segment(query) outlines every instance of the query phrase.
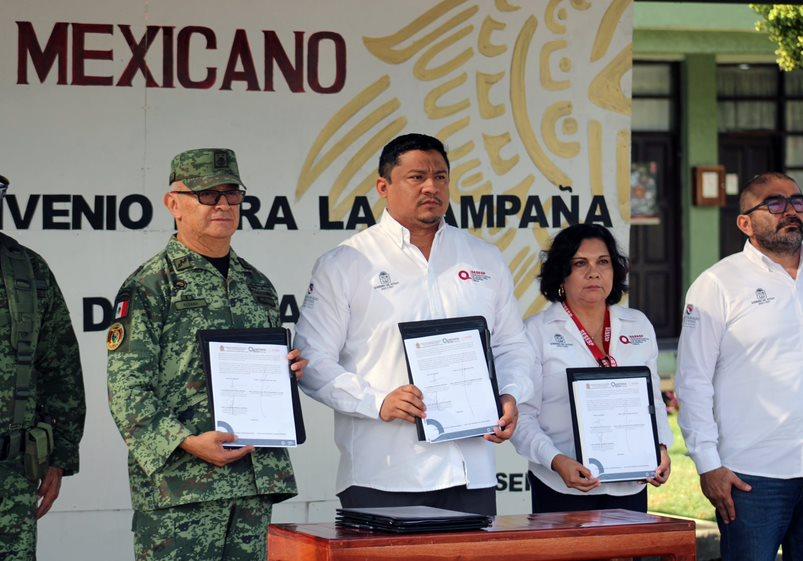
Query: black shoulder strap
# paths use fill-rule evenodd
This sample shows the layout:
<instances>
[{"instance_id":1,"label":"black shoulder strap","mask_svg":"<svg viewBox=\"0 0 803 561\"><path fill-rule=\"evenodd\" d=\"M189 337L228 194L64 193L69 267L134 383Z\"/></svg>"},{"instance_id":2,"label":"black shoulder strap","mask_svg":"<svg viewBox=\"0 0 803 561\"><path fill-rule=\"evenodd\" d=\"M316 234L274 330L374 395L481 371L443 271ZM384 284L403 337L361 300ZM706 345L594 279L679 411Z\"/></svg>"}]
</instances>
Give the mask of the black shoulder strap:
<instances>
[{"instance_id":1,"label":"black shoulder strap","mask_svg":"<svg viewBox=\"0 0 803 561\"><path fill-rule=\"evenodd\" d=\"M37 296L37 289L45 282L35 279L31 261L27 253L20 244L5 234L0 234L0 267L7 295L11 322L11 346L16 352L16 384L11 414L12 421L11 432L20 430L29 414L28 407L31 402L30 397L33 392L33 363L41 320L41 312Z\"/></svg>"}]
</instances>

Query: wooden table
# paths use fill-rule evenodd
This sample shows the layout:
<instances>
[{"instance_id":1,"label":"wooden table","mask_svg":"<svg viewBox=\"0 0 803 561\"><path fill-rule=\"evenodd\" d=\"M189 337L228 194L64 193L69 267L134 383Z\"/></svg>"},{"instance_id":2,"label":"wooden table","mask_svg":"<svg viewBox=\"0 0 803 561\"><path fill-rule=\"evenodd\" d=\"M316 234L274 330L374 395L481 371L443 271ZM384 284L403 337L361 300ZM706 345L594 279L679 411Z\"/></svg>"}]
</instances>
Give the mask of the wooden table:
<instances>
[{"instance_id":1,"label":"wooden table","mask_svg":"<svg viewBox=\"0 0 803 561\"><path fill-rule=\"evenodd\" d=\"M372 561L409 560L442 561L459 559L465 561L544 561L608 559L651 556L680 561L696 560L695 522L622 510L602 510L570 513L555 513L534 515L498 516L492 526L481 531L411 535L383 534L335 527L334 523L312 524L274 524L269 529L269 561Z\"/></svg>"}]
</instances>

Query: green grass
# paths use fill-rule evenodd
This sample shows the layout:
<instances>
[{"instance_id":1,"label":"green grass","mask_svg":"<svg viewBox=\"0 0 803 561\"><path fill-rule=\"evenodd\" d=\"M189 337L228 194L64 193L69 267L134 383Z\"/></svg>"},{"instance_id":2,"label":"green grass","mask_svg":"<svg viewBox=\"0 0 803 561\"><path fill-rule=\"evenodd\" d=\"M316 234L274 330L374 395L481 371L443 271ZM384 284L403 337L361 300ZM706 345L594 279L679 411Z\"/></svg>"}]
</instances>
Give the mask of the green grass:
<instances>
[{"instance_id":1,"label":"green grass","mask_svg":"<svg viewBox=\"0 0 803 561\"><path fill-rule=\"evenodd\" d=\"M649 511L694 518L715 521L715 513L714 508L703 495L699 483L699 478L692 460L689 456L678 423L677 414L673 414L668 417L670 425L675 437L674 445L670 448L671 468L671 473L669 481L658 489L648 485Z\"/></svg>"}]
</instances>

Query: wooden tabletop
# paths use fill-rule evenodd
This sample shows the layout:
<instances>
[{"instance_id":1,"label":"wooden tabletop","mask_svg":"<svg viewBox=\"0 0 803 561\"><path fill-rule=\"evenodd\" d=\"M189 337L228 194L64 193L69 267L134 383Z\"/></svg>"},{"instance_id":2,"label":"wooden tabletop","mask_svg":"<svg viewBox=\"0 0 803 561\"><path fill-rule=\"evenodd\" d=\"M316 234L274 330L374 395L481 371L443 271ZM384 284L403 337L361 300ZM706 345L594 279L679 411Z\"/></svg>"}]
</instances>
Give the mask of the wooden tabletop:
<instances>
[{"instance_id":1,"label":"wooden tabletop","mask_svg":"<svg viewBox=\"0 0 803 561\"><path fill-rule=\"evenodd\" d=\"M506 559L508 550L512 560L517 554L519 559L599 559L601 553L610 557L664 555L671 559L694 559L695 522L624 510L593 511L505 516L497 516L492 526L478 531L400 535L337 527L334 523L312 524L272 524L269 533L269 551L271 560L318 558L339 559L361 559L369 550L371 559L396 559L425 554L427 559L447 559L461 554L463 559Z\"/></svg>"}]
</instances>

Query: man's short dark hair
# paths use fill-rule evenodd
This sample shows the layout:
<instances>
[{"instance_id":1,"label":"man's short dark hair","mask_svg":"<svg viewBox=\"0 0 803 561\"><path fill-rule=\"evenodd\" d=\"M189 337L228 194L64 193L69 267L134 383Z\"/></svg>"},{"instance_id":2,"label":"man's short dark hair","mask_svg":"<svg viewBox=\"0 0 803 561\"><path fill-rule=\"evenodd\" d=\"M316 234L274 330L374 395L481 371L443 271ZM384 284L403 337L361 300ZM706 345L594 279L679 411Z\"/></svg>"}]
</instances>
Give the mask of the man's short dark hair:
<instances>
[{"instance_id":1,"label":"man's short dark hair","mask_svg":"<svg viewBox=\"0 0 803 561\"><path fill-rule=\"evenodd\" d=\"M780 172L765 172L751 178L744 186L740 194L739 203L740 213L746 212L750 207L754 206L753 202L750 198L756 198L759 188L773 181L782 180L791 182L800 188L797 183L792 177Z\"/></svg>"},{"instance_id":2,"label":"man's short dark hair","mask_svg":"<svg viewBox=\"0 0 803 561\"><path fill-rule=\"evenodd\" d=\"M428 151L436 151L443 157L447 166L447 171L449 168L449 160L443 143L438 138L422 134L412 133L396 137L384 146L380 156L378 170L379 175L390 182L392 169L398 165L398 160L401 155L409 151L415 150Z\"/></svg>"},{"instance_id":3,"label":"man's short dark hair","mask_svg":"<svg viewBox=\"0 0 803 561\"><path fill-rule=\"evenodd\" d=\"M629 263L627 257L620 252L615 239L608 229L600 225L580 223L569 226L558 233L555 237L549 250L545 253L545 257L539 277L540 281L540 291L549 301L556 302L565 300L565 295L561 296L559 289L571 272L572 259L585 239L601 239L605 244L611 257L614 275L612 289L605 302L609 305L618 303L628 288L626 280L629 269Z\"/></svg>"}]
</instances>

